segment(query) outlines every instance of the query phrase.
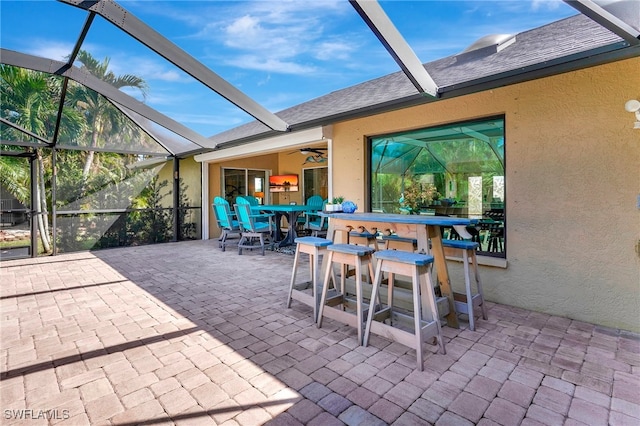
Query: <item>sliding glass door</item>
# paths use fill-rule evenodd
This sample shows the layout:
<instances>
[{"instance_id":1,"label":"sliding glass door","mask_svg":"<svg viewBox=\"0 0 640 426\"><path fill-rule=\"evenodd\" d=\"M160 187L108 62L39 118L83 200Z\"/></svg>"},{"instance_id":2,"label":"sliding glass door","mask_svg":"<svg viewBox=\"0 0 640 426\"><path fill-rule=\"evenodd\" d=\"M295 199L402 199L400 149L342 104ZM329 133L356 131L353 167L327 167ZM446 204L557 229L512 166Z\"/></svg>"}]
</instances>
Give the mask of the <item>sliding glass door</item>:
<instances>
[{"instance_id":1,"label":"sliding glass door","mask_svg":"<svg viewBox=\"0 0 640 426\"><path fill-rule=\"evenodd\" d=\"M260 204L268 204L268 191L266 187L268 181L269 171L265 170L249 169L225 168L222 174L222 180L223 192L226 199L232 206L235 202L237 196L252 196L256 198Z\"/></svg>"},{"instance_id":2,"label":"sliding glass door","mask_svg":"<svg viewBox=\"0 0 640 426\"><path fill-rule=\"evenodd\" d=\"M317 167L315 168L309 168L303 169L303 200L305 200L312 196L317 195L321 196L323 199L327 199L328 195L328 167Z\"/></svg>"}]
</instances>

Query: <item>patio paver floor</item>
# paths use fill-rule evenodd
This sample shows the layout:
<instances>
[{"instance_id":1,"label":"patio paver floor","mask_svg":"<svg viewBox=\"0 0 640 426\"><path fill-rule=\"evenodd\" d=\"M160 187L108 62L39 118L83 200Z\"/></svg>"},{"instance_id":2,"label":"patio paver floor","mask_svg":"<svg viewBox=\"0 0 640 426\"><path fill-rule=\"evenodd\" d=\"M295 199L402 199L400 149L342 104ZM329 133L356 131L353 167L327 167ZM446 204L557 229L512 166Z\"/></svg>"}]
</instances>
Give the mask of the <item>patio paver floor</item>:
<instances>
[{"instance_id":1,"label":"patio paver floor","mask_svg":"<svg viewBox=\"0 0 640 426\"><path fill-rule=\"evenodd\" d=\"M640 425L640 336L631 333L488 302L489 319L477 321L477 331L444 327L446 356L429 345L423 372L416 371L414 350L373 335L368 348L357 346L355 330L327 319L320 330L310 321L311 309L293 300L290 310L284 307L294 257L271 252L237 254L234 248L221 253L215 241L195 241L8 261L0 263L1 350L0 355L2 424L139 425L190 424L374 425L378 424L587 425Z\"/></svg>"}]
</instances>

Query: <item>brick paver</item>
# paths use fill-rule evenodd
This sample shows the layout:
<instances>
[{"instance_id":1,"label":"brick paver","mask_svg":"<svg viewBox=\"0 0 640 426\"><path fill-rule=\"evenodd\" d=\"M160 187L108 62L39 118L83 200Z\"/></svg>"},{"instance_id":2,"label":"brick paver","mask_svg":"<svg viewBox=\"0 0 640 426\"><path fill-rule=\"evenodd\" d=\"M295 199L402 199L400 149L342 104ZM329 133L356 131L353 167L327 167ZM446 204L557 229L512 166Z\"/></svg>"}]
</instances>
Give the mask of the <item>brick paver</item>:
<instances>
[{"instance_id":1,"label":"brick paver","mask_svg":"<svg viewBox=\"0 0 640 426\"><path fill-rule=\"evenodd\" d=\"M241 257L233 250L220 252L215 241L196 241L0 262L0 307L1 317L0 356L2 424L23 424L25 415L52 415L51 422L32 420L28 424L92 425L99 424L337 425L342 424L560 425L587 424L634 425L640 423L640 335L488 302L489 320L478 319L473 333L462 319L461 329L443 328L447 354L427 344L423 371L415 370L415 350L373 335L367 348L357 345L355 329L327 319L320 330L310 321L311 309L294 300L290 309L284 307L293 259L290 255L267 251L265 256L248 251Z\"/></svg>"}]
</instances>

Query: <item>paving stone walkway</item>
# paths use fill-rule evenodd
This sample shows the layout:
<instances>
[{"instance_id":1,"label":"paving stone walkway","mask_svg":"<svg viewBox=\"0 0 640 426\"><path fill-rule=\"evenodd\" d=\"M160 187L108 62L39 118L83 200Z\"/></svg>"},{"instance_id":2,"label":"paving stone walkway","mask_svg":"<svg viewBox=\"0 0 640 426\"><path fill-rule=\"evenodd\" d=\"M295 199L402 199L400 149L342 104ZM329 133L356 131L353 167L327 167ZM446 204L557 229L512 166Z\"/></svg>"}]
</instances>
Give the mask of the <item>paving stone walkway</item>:
<instances>
[{"instance_id":1,"label":"paving stone walkway","mask_svg":"<svg viewBox=\"0 0 640 426\"><path fill-rule=\"evenodd\" d=\"M220 252L215 241L194 241L0 262L1 351L0 356L0 424L121 425L383 425L521 425L640 425L640 336L631 333L488 302L489 320L478 320L476 331L444 327L447 355L436 354L436 347L429 347L422 373L415 370L415 353L407 347L373 336L369 348L357 346L355 330L327 319L320 330L310 321L311 309L293 300L291 309L284 308L293 256L268 251L265 257L251 252L238 256L235 250Z\"/></svg>"}]
</instances>

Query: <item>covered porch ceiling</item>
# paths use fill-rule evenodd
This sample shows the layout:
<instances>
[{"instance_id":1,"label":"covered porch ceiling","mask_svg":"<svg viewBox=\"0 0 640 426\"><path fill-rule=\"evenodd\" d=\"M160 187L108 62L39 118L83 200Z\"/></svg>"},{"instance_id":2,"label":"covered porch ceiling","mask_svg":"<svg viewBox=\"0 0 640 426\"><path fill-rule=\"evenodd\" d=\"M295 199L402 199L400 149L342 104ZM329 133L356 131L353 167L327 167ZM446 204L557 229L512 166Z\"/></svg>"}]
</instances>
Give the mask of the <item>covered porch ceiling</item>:
<instances>
[{"instance_id":1,"label":"covered porch ceiling","mask_svg":"<svg viewBox=\"0 0 640 426\"><path fill-rule=\"evenodd\" d=\"M149 139L144 144L123 146L118 141L104 149L115 152L134 153L150 157L185 157L218 149L220 145L215 137L207 138L181 123L179 119L170 117L150 107L130 92L120 90L77 66L79 51L92 48L90 34L94 31L116 30L117 37L128 37L137 40L142 48L150 50L173 65L180 73L178 80L184 78L194 79L202 84L205 94L212 91L226 100L234 107L253 117L260 126L265 127L274 139L255 138L250 146L224 147L239 153L258 152L305 144L309 141L321 142L327 140L322 131L322 124L329 124L334 117L293 124L287 121L286 114L271 112L173 42L168 35L162 34L135 16L122 5L112 0L57 0L60 5L68 8L70 20L63 25L68 26L84 14L84 23L77 27L78 35L65 61L9 50L2 46L0 53L2 63L42 72L60 77L64 82L61 94L59 115L63 110L68 82L82 85L104 97L144 131ZM444 92L431 75L378 2L367 0L348 0L353 8L376 36L414 87L416 94L422 96L426 101L440 98ZM566 3L618 36L622 40L610 50L632 49L637 54L640 43L640 2L601 0L565 0ZM60 119L49 135L33 135L12 123L10 115L1 117L2 126L12 128L19 137L3 140L2 144L29 147L55 147L73 149L87 149L81 144L59 139ZM572 60L569 54L564 61L556 60L559 73L564 63ZM517 81L511 73L504 76L504 84ZM312 134L301 134L292 138L285 135L302 130ZM22 19L28 24L29 17L12 17ZM35 3L36 14L41 6ZM154 142L158 148L149 148ZM29 28L36 33L37 28Z\"/></svg>"}]
</instances>

